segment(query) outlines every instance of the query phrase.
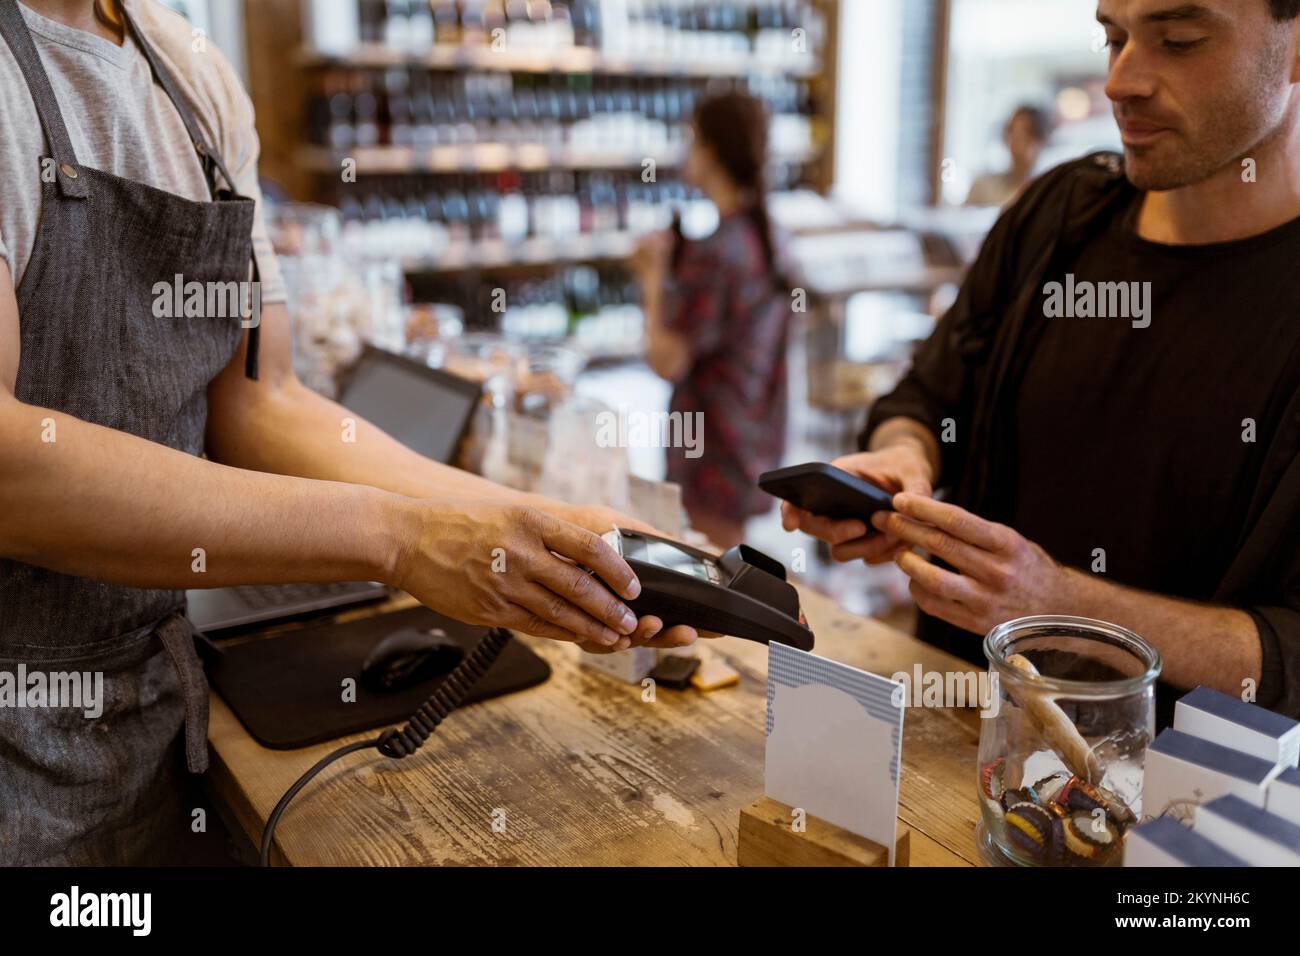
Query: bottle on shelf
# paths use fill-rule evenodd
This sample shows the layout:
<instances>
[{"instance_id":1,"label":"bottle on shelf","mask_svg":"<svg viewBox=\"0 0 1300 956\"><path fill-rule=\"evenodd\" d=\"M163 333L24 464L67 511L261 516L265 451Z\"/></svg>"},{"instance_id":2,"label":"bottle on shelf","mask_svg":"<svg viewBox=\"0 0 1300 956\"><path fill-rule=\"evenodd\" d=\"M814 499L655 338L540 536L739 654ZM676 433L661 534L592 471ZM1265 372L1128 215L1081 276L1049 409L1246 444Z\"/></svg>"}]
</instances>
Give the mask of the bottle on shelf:
<instances>
[{"instance_id":1,"label":"bottle on shelf","mask_svg":"<svg viewBox=\"0 0 1300 956\"><path fill-rule=\"evenodd\" d=\"M405 69L393 69L385 72L383 92L380 103L379 114L381 143L396 147L411 147L415 145L413 106L410 90L411 80L410 75Z\"/></svg>"},{"instance_id":2,"label":"bottle on shelf","mask_svg":"<svg viewBox=\"0 0 1300 956\"><path fill-rule=\"evenodd\" d=\"M359 33L362 44L379 45L384 43L386 38L385 24L386 16L386 7L385 0L358 0L359 14Z\"/></svg>"},{"instance_id":3,"label":"bottle on shelf","mask_svg":"<svg viewBox=\"0 0 1300 956\"><path fill-rule=\"evenodd\" d=\"M350 91L352 107L352 144L362 149L380 145L379 108L379 98L375 90L372 77L364 73L358 73L353 75Z\"/></svg>"},{"instance_id":4,"label":"bottle on shelf","mask_svg":"<svg viewBox=\"0 0 1300 956\"><path fill-rule=\"evenodd\" d=\"M435 24L433 12L429 0L411 0L407 15L407 48L412 54L425 55L431 51L435 37Z\"/></svg>"},{"instance_id":5,"label":"bottle on shelf","mask_svg":"<svg viewBox=\"0 0 1300 956\"><path fill-rule=\"evenodd\" d=\"M437 46L455 47L461 44L463 33L460 5L456 0L432 0L432 5L434 24L434 41ZM474 3L464 3L467 10L467 24L472 22Z\"/></svg>"},{"instance_id":6,"label":"bottle on shelf","mask_svg":"<svg viewBox=\"0 0 1300 956\"><path fill-rule=\"evenodd\" d=\"M383 41L387 47L395 51L407 51L410 47L410 3L406 0L385 0L384 13Z\"/></svg>"}]
</instances>

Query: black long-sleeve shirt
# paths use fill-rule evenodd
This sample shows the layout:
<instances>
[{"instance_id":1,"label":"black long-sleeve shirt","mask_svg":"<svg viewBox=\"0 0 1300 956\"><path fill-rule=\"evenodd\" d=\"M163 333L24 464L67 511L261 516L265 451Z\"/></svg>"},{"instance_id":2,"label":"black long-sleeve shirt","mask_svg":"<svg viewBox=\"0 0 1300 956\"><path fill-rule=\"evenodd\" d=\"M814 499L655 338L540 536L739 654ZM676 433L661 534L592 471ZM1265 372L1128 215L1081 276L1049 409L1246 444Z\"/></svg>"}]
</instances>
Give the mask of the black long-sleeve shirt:
<instances>
[{"instance_id":1,"label":"black long-sleeve shirt","mask_svg":"<svg viewBox=\"0 0 1300 956\"><path fill-rule=\"evenodd\" d=\"M1166 595L1238 606L1252 615L1259 629L1265 664L1258 702L1295 714L1300 708L1300 293L1292 278L1300 245L1300 220L1240 242L1174 247L1143 241L1133 229L1141 194L1127 184L1113 157L1092 157L1050 172L998 221L951 312L921 349L905 381L873 407L865 438L883 419L900 415L917 419L941 435L945 418L956 426L957 441L943 445L944 476L955 503L1011 526L1064 563L1091 571L1103 559L1106 579ZM920 636L971 660L982 660L979 637L923 617ZM1121 282L1131 297L1126 315L1086 317L1085 291L1102 292L1093 312L1121 304L1113 285Z\"/></svg>"}]
</instances>

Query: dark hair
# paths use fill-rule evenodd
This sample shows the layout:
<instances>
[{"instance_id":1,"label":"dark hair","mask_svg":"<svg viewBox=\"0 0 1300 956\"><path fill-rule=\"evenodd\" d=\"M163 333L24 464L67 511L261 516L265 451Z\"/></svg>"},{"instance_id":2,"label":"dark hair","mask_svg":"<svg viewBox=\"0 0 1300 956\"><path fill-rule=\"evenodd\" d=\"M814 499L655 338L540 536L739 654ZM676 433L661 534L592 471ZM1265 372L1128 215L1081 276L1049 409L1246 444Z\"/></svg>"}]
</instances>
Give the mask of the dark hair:
<instances>
[{"instance_id":1,"label":"dark hair","mask_svg":"<svg viewBox=\"0 0 1300 956\"><path fill-rule=\"evenodd\" d=\"M1044 144L1050 137L1052 130L1052 123L1046 111L1029 103L1018 107L1011 115L1006 124L1008 130L1017 118L1023 117L1029 122L1031 131L1035 141Z\"/></svg>"},{"instance_id":2,"label":"dark hair","mask_svg":"<svg viewBox=\"0 0 1300 956\"><path fill-rule=\"evenodd\" d=\"M730 92L706 97L696 105L693 121L695 137L706 146L735 185L749 193L751 200L747 211L756 229L769 273L779 287L789 288L789 282L781 272L775 247L772 227L766 204L766 172L768 157L768 116L762 101L741 92Z\"/></svg>"},{"instance_id":3,"label":"dark hair","mask_svg":"<svg viewBox=\"0 0 1300 956\"><path fill-rule=\"evenodd\" d=\"M1300 0L1268 0L1271 12L1275 20L1288 20L1296 18L1300 13Z\"/></svg>"}]
</instances>

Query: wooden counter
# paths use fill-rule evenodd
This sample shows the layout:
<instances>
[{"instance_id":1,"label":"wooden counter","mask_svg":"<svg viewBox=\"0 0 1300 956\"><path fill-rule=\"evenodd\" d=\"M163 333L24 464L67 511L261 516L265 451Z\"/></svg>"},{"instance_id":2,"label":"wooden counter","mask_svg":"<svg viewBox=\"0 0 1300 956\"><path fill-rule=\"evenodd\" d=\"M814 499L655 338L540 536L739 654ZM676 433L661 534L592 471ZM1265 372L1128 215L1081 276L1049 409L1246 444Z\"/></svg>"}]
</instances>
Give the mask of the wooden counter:
<instances>
[{"instance_id":1,"label":"wooden counter","mask_svg":"<svg viewBox=\"0 0 1300 956\"><path fill-rule=\"evenodd\" d=\"M642 690L579 666L576 647L524 637L553 667L552 679L533 689L462 708L451 715L421 752L399 763L370 750L350 755L325 770L295 799L276 828L276 862L282 865L735 865L739 812L762 793L767 647L727 637L711 646L743 675L740 685L709 693L658 688L655 703L642 702ZM978 865L975 828L979 815L974 778L980 719L976 711L911 708L905 714L900 819L911 828L911 865ZM340 742L293 751L268 751L249 736L219 695L211 694L211 785L215 796L257 846L269 811L298 776ZM969 665L878 622L849 614L818 593L801 588L806 616L817 637L816 653L887 676L920 662L926 670L969 670Z\"/></svg>"}]
</instances>

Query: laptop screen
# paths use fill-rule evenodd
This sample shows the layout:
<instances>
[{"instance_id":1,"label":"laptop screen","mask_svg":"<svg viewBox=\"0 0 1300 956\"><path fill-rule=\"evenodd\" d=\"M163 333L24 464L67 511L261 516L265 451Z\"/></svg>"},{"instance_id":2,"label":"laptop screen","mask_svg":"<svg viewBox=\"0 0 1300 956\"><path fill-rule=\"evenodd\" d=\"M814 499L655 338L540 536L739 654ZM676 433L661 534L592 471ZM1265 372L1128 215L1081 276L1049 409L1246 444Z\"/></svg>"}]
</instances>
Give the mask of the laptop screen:
<instances>
[{"instance_id":1,"label":"laptop screen","mask_svg":"<svg viewBox=\"0 0 1300 956\"><path fill-rule=\"evenodd\" d=\"M367 346L355 369L349 375L342 392L341 403L416 452L442 463L452 464L459 443L481 398L481 386L441 370L430 368L417 361Z\"/></svg>"}]
</instances>

